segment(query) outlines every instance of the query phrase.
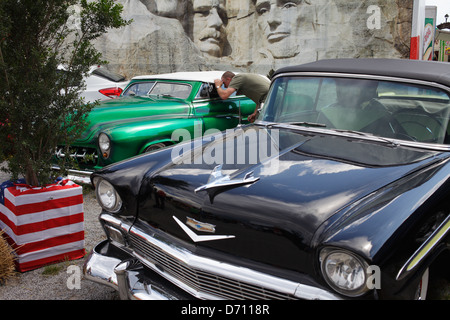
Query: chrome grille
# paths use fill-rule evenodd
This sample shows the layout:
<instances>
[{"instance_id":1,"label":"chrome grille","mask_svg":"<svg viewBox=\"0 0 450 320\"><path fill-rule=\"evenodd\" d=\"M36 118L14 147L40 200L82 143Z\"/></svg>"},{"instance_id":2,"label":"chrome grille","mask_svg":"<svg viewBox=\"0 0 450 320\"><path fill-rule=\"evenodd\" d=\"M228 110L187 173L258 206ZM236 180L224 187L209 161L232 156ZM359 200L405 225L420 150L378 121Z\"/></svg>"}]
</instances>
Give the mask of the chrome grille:
<instances>
[{"instance_id":1,"label":"chrome grille","mask_svg":"<svg viewBox=\"0 0 450 320\"><path fill-rule=\"evenodd\" d=\"M132 246L136 253L142 256L151 263L164 275L169 275L182 283L194 291L206 294L222 299L251 300L281 300L296 299L291 295L278 292L273 290L220 275L210 271L205 271L192 267L137 235L131 232L129 238Z\"/></svg>"},{"instance_id":2,"label":"chrome grille","mask_svg":"<svg viewBox=\"0 0 450 320\"><path fill-rule=\"evenodd\" d=\"M98 157L97 152L95 148L79 147L71 147L70 150L70 154L69 156L80 164L87 165L95 165L97 162ZM56 158L60 159L66 157L66 154L64 152L64 148L62 147L58 147L55 153Z\"/></svg>"}]
</instances>

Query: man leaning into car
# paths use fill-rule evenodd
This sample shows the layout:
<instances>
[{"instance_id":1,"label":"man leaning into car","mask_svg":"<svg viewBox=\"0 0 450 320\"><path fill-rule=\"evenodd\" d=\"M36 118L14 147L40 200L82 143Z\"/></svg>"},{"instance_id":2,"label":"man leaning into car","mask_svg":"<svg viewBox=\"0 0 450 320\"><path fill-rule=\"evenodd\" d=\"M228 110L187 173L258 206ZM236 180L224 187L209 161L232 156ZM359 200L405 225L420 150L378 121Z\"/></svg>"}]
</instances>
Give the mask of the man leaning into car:
<instances>
[{"instance_id":1,"label":"man leaning into car","mask_svg":"<svg viewBox=\"0 0 450 320\"><path fill-rule=\"evenodd\" d=\"M221 79L216 79L215 84L218 93L221 99L228 99L233 93L237 91L237 95L244 95L256 103L256 107L254 113L248 116L248 120L250 123L254 122L261 104L266 98L270 85L270 81L262 76L257 74L250 74L246 73L238 74L234 74L233 72L227 71L222 75ZM221 88L224 84L225 89Z\"/></svg>"}]
</instances>

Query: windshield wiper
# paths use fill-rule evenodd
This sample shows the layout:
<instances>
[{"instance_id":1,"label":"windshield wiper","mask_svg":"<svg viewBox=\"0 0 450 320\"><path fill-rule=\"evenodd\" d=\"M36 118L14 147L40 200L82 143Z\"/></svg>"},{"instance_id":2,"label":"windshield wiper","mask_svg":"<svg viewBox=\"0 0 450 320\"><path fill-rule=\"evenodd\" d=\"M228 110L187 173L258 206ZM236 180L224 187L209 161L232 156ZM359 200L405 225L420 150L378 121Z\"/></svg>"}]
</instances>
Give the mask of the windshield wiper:
<instances>
[{"instance_id":1,"label":"windshield wiper","mask_svg":"<svg viewBox=\"0 0 450 320\"><path fill-rule=\"evenodd\" d=\"M309 122L289 122L285 124L291 125L300 126L319 127L321 127L325 128L326 126L325 124Z\"/></svg>"},{"instance_id":2,"label":"windshield wiper","mask_svg":"<svg viewBox=\"0 0 450 320\"><path fill-rule=\"evenodd\" d=\"M361 136L375 139L378 141L384 142L392 146L392 147L396 147L400 146L400 143L397 142L390 139L374 135L374 134L363 132L353 130L343 129L331 129L334 131L342 133L348 133L357 135Z\"/></svg>"},{"instance_id":3,"label":"windshield wiper","mask_svg":"<svg viewBox=\"0 0 450 320\"><path fill-rule=\"evenodd\" d=\"M273 127L290 125L297 126L313 127L326 128L326 126L325 124L309 122L255 122L255 124L264 125L262 126L269 127Z\"/></svg>"}]
</instances>

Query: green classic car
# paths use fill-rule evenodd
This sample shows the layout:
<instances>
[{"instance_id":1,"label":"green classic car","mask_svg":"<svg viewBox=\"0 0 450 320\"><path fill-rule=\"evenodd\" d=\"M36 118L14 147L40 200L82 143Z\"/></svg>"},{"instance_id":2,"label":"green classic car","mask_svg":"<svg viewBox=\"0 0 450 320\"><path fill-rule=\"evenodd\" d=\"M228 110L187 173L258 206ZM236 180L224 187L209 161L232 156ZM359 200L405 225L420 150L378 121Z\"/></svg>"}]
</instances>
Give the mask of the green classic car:
<instances>
[{"instance_id":1,"label":"green classic car","mask_svg":"<svg viewBox=\"0 0 450 320\"><path fill-rule=\"evenodd\" d=\"M188 136L194 138L217 130L222 131L247 122L247 116L254 111L256 106L253 101L244 96L233 96L226 100L219 98L214 83L214 79L220 79L223 71L205 71L203 72L182 72L167 74L134 77L127 86L119 98L103 102L92 110L88 118L90 125L80 138L71 148L71 157L77 161L77 170L71 170L71 178L77 180L81 177L87 177L93 172L105 166L125 159L180 142ZM65 157L64 150L61 146L56 153L57 158Z\"/></svg>"}]
</instances>

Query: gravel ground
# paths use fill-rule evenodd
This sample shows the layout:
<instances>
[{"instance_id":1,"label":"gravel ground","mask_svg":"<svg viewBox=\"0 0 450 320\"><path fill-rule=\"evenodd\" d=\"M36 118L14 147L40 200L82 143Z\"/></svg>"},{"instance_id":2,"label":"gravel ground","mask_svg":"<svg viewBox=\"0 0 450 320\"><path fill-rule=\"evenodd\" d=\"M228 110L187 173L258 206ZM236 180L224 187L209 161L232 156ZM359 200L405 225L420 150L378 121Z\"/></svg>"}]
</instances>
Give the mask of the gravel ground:
<instances>
[{"instance_id":1,"label":"gravel ground","mask_svg":"<svg viewBox=\"0 0 450 320\"><path fill-rule=\"evenodd\" d=\"M112 288L89 281L85 279L82 274L82 268L85 258L76 260L68 261L22 273L18 273L13 278L8 280L6 284L0 285L0 300L114 300L119 299L118 293ZM98 220L98 216L100 212L100 207L95 198L94 192L85 187L84 197L85 241L85 248L87 253L91 251L94 246L105 238L103 230ZM10 179L5 173L0 171L0 182ZM79 278L80 282L76 282Z\"/></svg>"}]
</instances>

